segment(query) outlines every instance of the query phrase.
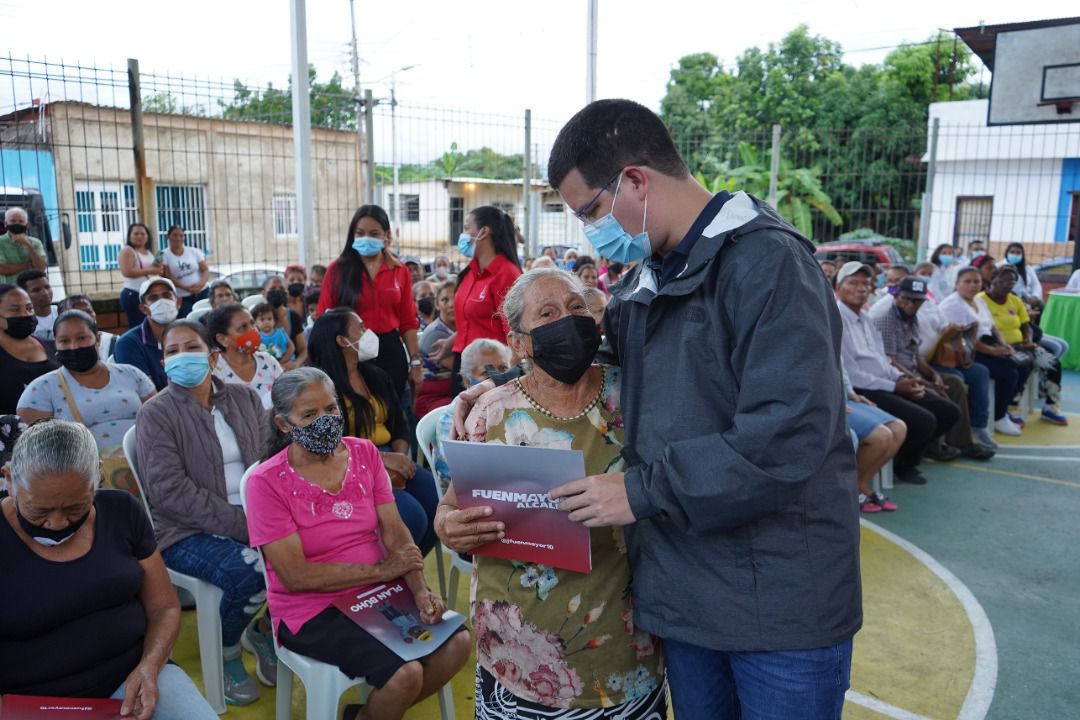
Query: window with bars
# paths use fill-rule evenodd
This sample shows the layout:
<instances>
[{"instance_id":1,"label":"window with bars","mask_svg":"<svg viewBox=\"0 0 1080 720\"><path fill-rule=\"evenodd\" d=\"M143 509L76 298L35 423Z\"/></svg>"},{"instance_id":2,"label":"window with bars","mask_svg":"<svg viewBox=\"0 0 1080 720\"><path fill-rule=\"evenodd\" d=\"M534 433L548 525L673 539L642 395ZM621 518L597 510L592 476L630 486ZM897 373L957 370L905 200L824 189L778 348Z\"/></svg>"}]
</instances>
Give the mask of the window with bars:
<instances>
[{"instance_id":1,"label":"window with bars","mask_svg":"<svg viewBox=\"0 0 1080 720\"><path fill-rule=\"evenodd\" d=\"M420 198L419 194L401 194L402 207L401 218L402 222L420 222ZM388 197L389 213L392 219L395 215L397 197L394 193L389 193Z\"/></svg>"},{"instance_id":2,"label":"window with bars","mask_svg":"<svg viewBox=\"0 0 1080 720\"><path fill-rule=\"evenodd\" d=\"M208 257L211 253L210 240L208 230L205 196L205 189L200 186L176 185L157 185L155 189L157 210L158 248L165 247L167 243L167 230L176 224L185 230L185 244L198 248Z\"/></svg>"},{"instance_id":3,"label":"window with bars","mask_svg":"<svg viewBox=\"0 0 1080 720\"><path fill-rule=\"evenodd\" d=\"M989 243L990 237L993 203L993 196L962 196L956 198L956 209L953 239L953 245L960 248L966 248L970 242L977 240Z\"/></svg>"},{"instance_id":4,"label":"window with bars","mask_svg":"<svg viewBox=\"0 0 1080 720\"><path fill-rule=\"evenodd\" d=\"M292 193L280 193L274 195L272 201L272 214L275 237L297 237L297 218L296 195Z\"/></svg>"}]
</instances>

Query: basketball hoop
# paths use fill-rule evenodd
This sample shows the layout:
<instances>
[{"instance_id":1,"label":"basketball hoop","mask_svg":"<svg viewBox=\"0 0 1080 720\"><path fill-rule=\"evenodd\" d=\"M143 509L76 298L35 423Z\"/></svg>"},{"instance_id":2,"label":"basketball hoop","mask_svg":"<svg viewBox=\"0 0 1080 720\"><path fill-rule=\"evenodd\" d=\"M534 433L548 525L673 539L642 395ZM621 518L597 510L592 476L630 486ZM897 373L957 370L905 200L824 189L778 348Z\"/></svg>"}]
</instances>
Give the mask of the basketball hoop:
<instances>
[{"instance_id":1,"label":"basketball hoop","mask_svg":"<svg viewBox=\"0 0 1080 720\"><path fill-rule=\"evenodd\" d=\"M1070 97L1068 98L1057 98L1036 103L1037 106L1041 107L1053 105L1056 109L1057 115L1062 115L1071 114L1073 105L1080 103L1080 97Z\"/></svg>"}]
</instances>

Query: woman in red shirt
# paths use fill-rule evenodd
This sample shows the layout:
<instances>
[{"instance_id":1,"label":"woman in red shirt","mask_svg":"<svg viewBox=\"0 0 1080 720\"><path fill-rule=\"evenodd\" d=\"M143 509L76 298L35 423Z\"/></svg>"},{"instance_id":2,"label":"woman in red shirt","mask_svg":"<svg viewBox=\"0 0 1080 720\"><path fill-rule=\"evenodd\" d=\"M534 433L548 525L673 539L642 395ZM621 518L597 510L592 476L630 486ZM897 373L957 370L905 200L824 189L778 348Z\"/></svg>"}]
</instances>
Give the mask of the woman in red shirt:
<instances>
[{"instance_id":1,"label":"woman in red shirt","mask_svg":"<svg viewBox=\"0 0 1080 720\"><path fill-rule=\"evenodd\" d=\"M418 317L413 297L410 271L385 248L390 235L390 223L386 211L377 205L363 205L355 212L349 225L345 246L340 256L330 264L325 274L316 315L337 307L353 308L367 327L379 336L379 353L374 362L389 375L399 399L407 381L415 387L423 380L418 341Z\"/></svg>"},{"instance_id":2,"label":"woman in red shirt","mask_svg":"<svg viewBox=\"0 0 1080 720\"><path fill-rule=\"evenodd\" d=\"M475 339L488 338L505 343L509 328L505 319L501 314L501 306L508 289L522 273L517 253L516 232L512 219L500 209L490 206L483 206L473 210L466 219L458 244L458 250L472 261L458 276L458 286L454 301L457 329L453 344L454 364L452 376L455 395L462 390L460 375L460 356L465 347Z\"/></svg>"}]
</instances>

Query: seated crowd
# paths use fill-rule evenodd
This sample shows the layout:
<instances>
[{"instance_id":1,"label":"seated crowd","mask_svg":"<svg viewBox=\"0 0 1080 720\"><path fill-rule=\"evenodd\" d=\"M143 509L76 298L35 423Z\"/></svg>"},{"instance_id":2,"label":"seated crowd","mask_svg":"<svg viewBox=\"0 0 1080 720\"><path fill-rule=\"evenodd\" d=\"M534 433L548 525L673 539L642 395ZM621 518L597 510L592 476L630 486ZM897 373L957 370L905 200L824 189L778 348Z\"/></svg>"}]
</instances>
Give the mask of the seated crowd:
<instances>
[{"instance_id":1,"label":"seated crowd","mask_svg":"<svg viewBox=\"0 0 1080 720\"><path fill-rule=\"evenodd\" d=\"M138 718L211 718L213 712L181 669L167 662L178 633L180 610L166 567L221 587L220 617L226 702L247 705L277 681L275 642L364 678L374 688L356 717L396 717L443 685L468 661L471 639L464 629L423 660L405 662L335 610L330 602L377 583L404 578L426 623L440 618L446 604L423 580L424 557L439 541L462 554L501 537L502 527L456 505L452 481L441 499L433 472L415 463L412 451L416 420L456 402L457 391L525 365L518 377L483 397L469 417L470 440L580 448L590 475L622 466L618 368L586 364L569 372L533 354L537 338L570 335L596 352L607 298L627 267L552 247L521 268L512 220L497 208L478 208L468 215L458 248L471 261L456 275L447 256L435 257L429 275L419 258L394 256L385 211L366 205L353 218L342 254L328 268L291 265L265 283L255 304L247 305L225 279L210 283L205 259L172 227L167 250L155 259L146 226L132 225L120 263L125 280L121 301L132 325L121 337L100 332L90 298L72 294L54 308L47 275L35 266L0 288L0 370L9 379L0 390L0 448L7 491L0 534L0 573L24 578L8 599L21 624L0 631L0 664L7 668L0 693L119 698ZM950 247L937 248L926 266L879 269L861 263L824 261L843 324L842 369L862 513L897 510L873 480L890 461L899 481L925 485L921 459L993 458L996 434L1019 435L1025 419L1009 413L1031 373L1038 373L1043 420L1066 425L1058 407L1065 342L1038 331L1040 287L1017 244L999 267L978 247L965 259ZM593 574L552 573L508 585L519 563L476 557L474 586L478 705L512 694L541 713L553 707L618 708L625 702L663 717L667 705L659 645L630 624L629 569L619 534L592 529ZM593 629L595 637L629 636L572 660L572 671L593 680L570 698L552 698L505 664L530 662L497 636L510 614L553 634L562 633L566 608L584 597L606 612ZM106 643L87 629L104 623L114 630ZM244 649L254 654L257 683L243 665ZM436 458L435 476L448 481L445 463ZM447 436L452 410L443 413L440 436ZM127 432L134 432L134 453L123 452ZM34 661L63 655L63 664Z\"/></svg>"}]
</instances>

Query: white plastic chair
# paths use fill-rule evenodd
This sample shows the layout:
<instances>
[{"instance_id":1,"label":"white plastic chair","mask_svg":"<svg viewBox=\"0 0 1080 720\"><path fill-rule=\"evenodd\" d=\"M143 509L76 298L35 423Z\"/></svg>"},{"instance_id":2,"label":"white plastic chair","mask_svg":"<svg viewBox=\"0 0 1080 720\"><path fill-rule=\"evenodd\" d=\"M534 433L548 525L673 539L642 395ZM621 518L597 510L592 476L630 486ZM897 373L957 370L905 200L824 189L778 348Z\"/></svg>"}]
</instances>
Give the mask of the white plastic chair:
<instances>
[{"instance_id":1,"label":"white plastic chair","mask_svg":"<svg viewBox=\"0 0 1080 720\"><path fill-rule=\"evenodd\" d=\"M436 558L440 589L450 609L455 609L460 575L472 576L473 564L465 560L456 552L442 546L440 542L436 541ZM434 479L436 490L441 501L443 489L433 458L437 431L442 418L451 411L451 405L430 410L417 424L416 433L418 443ZM445 573L444 556L449 559L451 564L449 588L447 586Z\"/></svg>"},{"instance_id":2,"label":"white plastic chair","mask_svg":"<svg viewBox=\"0 0 1080 720\"><path fill-rule=\"evenodd\" d=\"M204 298L197 301L193 304L192 310L195 311L204 310L208 310L208 311L212 309L211 302L209 298Z\"/></svg>"},{"instance_id":3,"label":"white plastic chair","mask_svg":"<svg viewBox=\"0 0 1080 720\"><path fill-rule=\"evenodd\" d=\"M278 663L275 701L276 705L275 720L289 720L291 715L293 675L298 675L306 688L306 717L310 720L335 720L338 716L337 708L341 697L351 687L359 686L361 690L361 701L365 700L369 687L364 678L352 678L344 674L336 667L297 653L277 643L277 622L271 621ZM246 470L241 480L240 489L241 505L247 514L246 493L248 478L260 463L255 463ZM257 548L262 560L262 572L268 588L269 580L266 569L266 560L261 548Z\"/></svg>"},{"instance_id":4,"label":"white plastic chair","mask_svg":"<svg viewBox=\"0 0 1080 720\"><path fill-rule=\"evenodd\" d=\"M279 644L276 637L277 625L271 621L278 661L275 720L289 720L291 713L293 674L298 675L306 688L306 719L311 720L336 720L341 696L352 687L360 687L361 702L365 702L370 687L364 678L352 678L344 674L337 667L297 653ZM449 682L438 691L439 704L442 720L453 720L455 716L451 686ZM255 463L246 470L241 480L240 489L241 504L247 514L246 493L248 478L259 463ZM257 548L263 560L262 567L264 579L269 588L265 555Z\"/></svg>"},{"instance_id":5,"label":"white plastic chair","mask_svg":"<svg viewBox=\"0 0 1080 720\"><path fill-rule=\"evenodd\" d=\"M194 321L199 321L204 316L211 312L211 308L207 307L200 308L196 307L186 316L186 319Z\"/></svg>"},{"instance_id":6,"label":"white plastic chair","mask_svg":"<svg viewBox=\"0 0 1080 720\"><path fill-rule=\"evenodd\" d=\"M250 295L244 298L241 302L242 305L249 310L259 303L267 301L261 294L256 294L254 295Z\"/></svg>"},{"instance_id":7,"label":"white plastic chair","mask_svg":"<svg viewBox=\"0 0 1080 720\"><path fill-rule=\"evenodd\" d=\"M213 584L183 573L167 568L168 574L173 585L188 591L195 598L197 629L202 673L206 699L217 714L224 714L227 709L224 694L223 655L220 610L223 591ZM136 470L135 428L131 427L125 434L123 440L123 451L133 474L142 501L153 528L153 522L147 495Z\"/></svg>"}]
</instances>

